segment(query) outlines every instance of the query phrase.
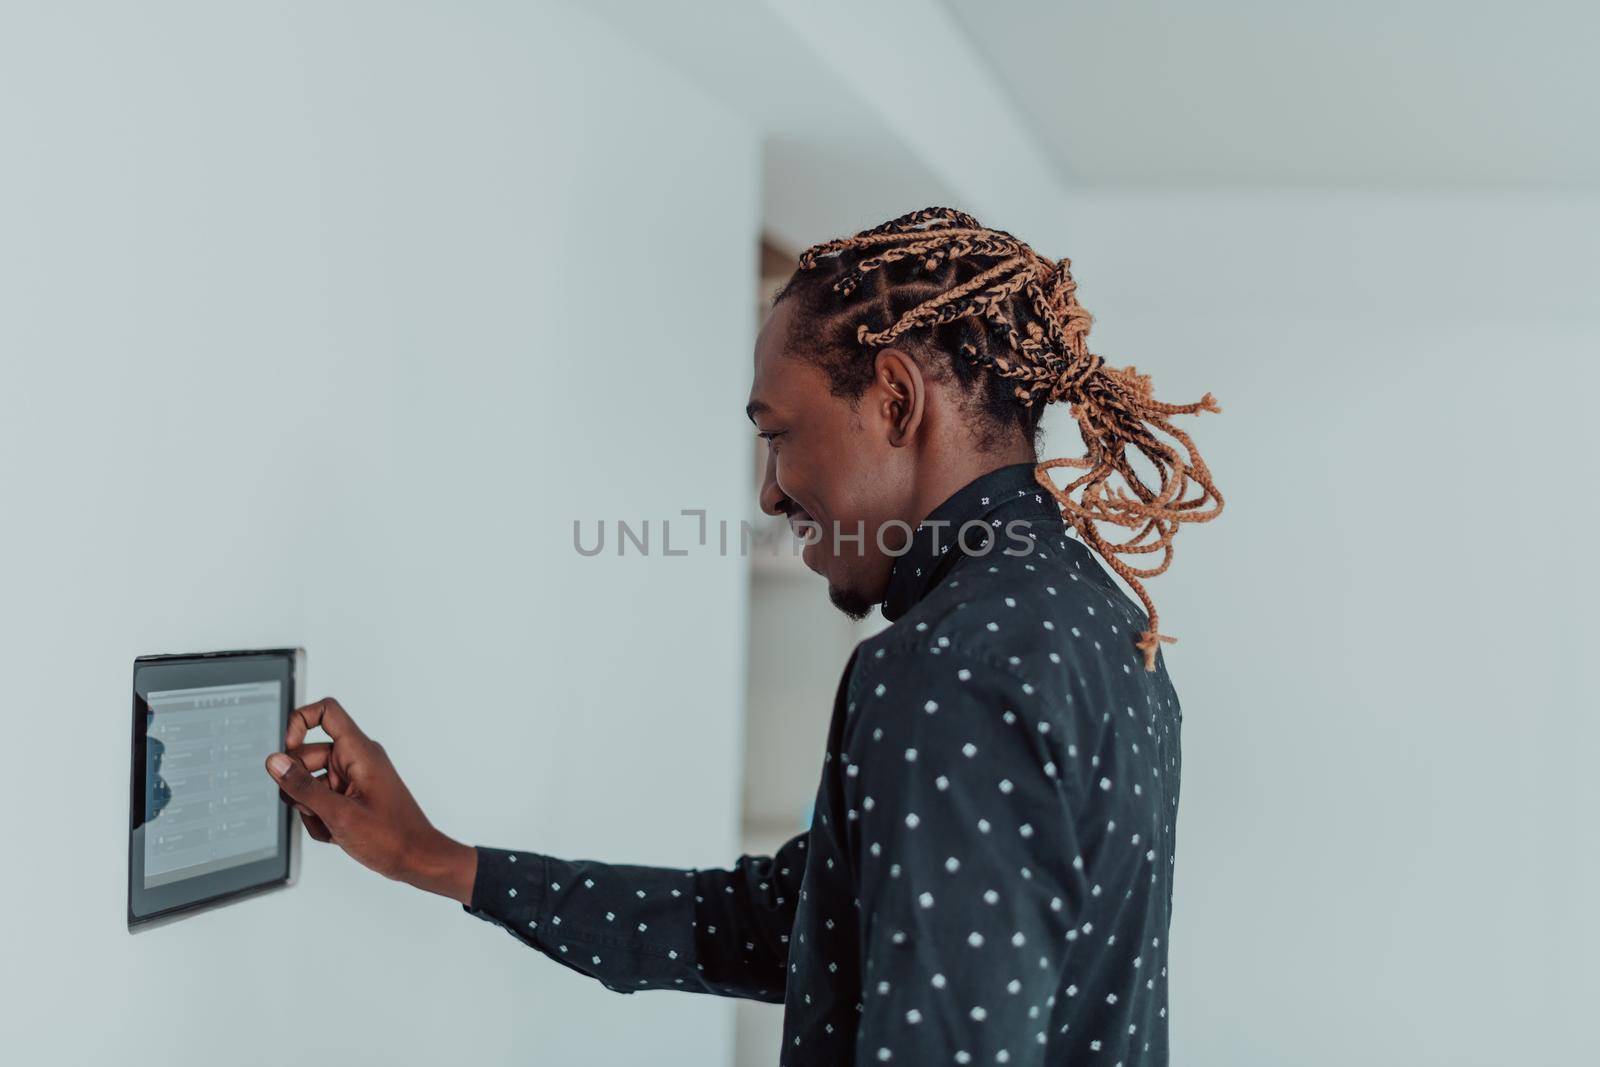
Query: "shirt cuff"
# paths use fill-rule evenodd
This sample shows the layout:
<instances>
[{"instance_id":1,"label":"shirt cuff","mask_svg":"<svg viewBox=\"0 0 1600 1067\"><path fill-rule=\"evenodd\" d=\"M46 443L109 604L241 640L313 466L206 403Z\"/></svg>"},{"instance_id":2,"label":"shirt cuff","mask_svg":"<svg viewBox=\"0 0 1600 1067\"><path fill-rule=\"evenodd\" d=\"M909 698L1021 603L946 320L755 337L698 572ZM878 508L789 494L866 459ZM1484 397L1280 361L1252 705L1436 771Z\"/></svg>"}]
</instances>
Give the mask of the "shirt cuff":
<instances>
[{"instance_id":1,"label":"shirt cuff","mask_svg":"<svg viewBox=\"0 0 1600 1067\"><path fill-rule=\"evenodd\" d=\"M463 910L480 918L500 925L525 938L531 938L533 932L543 920L546 891L545 858L542 854L476 846L477 868L470 904L463 905Z\"/></svg>"}]
</instances>

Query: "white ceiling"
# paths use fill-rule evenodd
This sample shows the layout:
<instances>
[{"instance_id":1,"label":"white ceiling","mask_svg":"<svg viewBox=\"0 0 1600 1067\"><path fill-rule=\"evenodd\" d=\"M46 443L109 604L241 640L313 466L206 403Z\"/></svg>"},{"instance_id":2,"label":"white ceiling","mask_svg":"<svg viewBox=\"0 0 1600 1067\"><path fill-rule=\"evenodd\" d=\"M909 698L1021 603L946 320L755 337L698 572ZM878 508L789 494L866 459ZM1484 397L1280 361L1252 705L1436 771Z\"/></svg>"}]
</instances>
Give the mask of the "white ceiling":
<instances>
[{"instance_id":1,"label":"white ceiling","mask_svg":"<svg viewBox=\"0 0 1600 1067\"><path fill-rule=\"evenodd\" d=\"M686 6L653 0L573 0L578 7L595 14L682 73L684 77L747 118L762 141L763 228L791 253L838 234L862 229L921 205L959 200L959 195L894 128L890 117L865 104L855 86L830 75L827 61L781 16L779 0L697 0ZM1041 150L1039 169L1049 169Z\"/></svg>"},{"instance_id":2,"label":"white ceiling","mask_svg":"<svg viewBox=\"0 0 1600 1067\"><path fill-rule=\"evenodd\" d=\"M944 0L1069 188L1122 187L1557 189L1600 189L1600 4L1570 0L1340 0L1334 3L1303 0Z\"/></svg>"}]
</instances>

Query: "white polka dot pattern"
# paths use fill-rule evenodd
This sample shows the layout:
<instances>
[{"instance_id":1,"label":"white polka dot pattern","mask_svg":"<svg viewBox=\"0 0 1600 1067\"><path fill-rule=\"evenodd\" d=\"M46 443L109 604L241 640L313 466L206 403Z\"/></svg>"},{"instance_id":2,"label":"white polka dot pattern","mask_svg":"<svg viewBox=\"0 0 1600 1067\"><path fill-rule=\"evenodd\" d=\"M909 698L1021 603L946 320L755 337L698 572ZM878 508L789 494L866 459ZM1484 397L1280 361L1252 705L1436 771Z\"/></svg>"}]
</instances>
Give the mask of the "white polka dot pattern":
<instances>
[{"instance_id":1,"label":"white polka dot pattern","mask_svg":"<svg viewBox=\"0 0 1600 1067\"><path fill-rule=\"evenodd\" d=\"M1160 653L1152 673L1131 643L1146 617L1086 548L1070 537L1026 464L981 477L934 512L896 566L883 610L895 624L858 648L840 681L811 826L769 857L744 856L730 869L678 869L608 864L481 848L471 912L501 925L525 943L620 992L675 989L785 1002L784 1037L778 1061L789 1067L872 1063L1153 1065L1167 1063L1167 954L1179 778L1181 710ZM987 555L970 535L959 551L939 551L936 521L953 531L975 517L1002 539ZM1033 551L1009 556L1000 551L1018 519L1033 536Z\"/></svg>"}]
</instances>

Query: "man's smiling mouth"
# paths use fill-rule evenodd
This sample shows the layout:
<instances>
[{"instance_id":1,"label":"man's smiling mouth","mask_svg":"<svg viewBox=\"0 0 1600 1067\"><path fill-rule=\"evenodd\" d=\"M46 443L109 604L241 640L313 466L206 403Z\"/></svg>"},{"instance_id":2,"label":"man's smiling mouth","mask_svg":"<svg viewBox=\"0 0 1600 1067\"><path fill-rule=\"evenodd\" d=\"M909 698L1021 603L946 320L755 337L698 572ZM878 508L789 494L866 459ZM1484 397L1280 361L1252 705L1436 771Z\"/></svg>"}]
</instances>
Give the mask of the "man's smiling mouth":
<instances>
[{"instance_id":1,"label":"man's smiling mouth","mask_svg":"<svg viewBox=\"0 0 1600 1067\"><path fill-rule=\"evenodd\" d=\"M792 532L797 539L803 542L809 539L816 539L819 533L816 523L804 509L797 507L788 513L787 518Z\"/></svg>"}]
</instances>

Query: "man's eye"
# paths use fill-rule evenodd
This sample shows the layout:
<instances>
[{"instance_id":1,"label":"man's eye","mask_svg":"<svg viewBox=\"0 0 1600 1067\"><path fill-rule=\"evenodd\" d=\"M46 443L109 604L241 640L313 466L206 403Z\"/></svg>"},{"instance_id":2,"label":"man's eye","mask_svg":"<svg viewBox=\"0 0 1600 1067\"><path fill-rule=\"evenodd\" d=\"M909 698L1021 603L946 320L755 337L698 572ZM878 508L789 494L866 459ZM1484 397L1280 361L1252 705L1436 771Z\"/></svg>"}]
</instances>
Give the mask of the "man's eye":
<instances>
[{"instance_id":1,"label":"man's eye","mask_svg":"<svg viewBox=\"0 0 1600 1067\"><path fill-rule=\"evenodd\" d=\"M764 440L770 445L777 439L784 435L788 431L760 431L757 436Z\"/></svg>"}]
</instances>

